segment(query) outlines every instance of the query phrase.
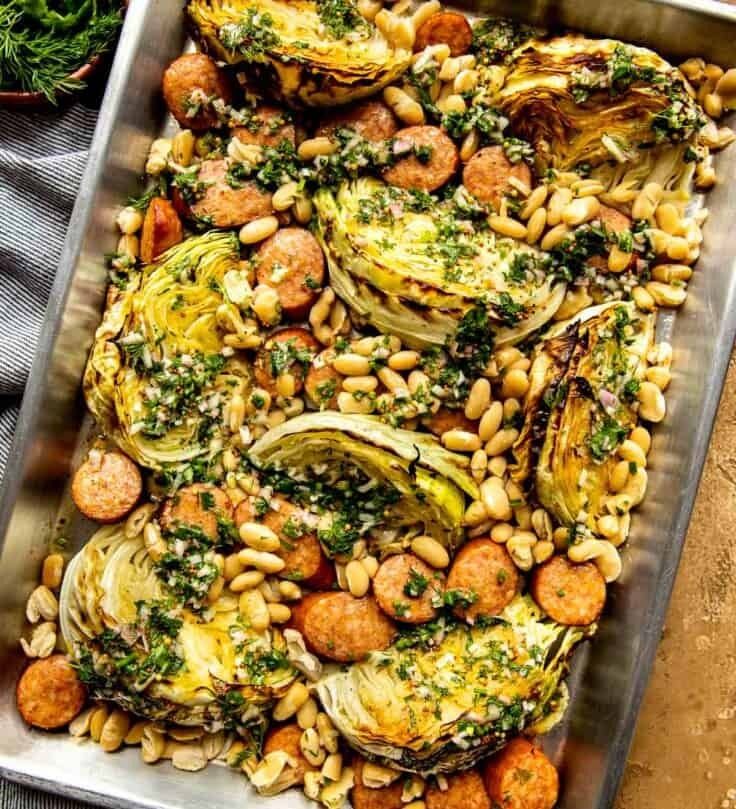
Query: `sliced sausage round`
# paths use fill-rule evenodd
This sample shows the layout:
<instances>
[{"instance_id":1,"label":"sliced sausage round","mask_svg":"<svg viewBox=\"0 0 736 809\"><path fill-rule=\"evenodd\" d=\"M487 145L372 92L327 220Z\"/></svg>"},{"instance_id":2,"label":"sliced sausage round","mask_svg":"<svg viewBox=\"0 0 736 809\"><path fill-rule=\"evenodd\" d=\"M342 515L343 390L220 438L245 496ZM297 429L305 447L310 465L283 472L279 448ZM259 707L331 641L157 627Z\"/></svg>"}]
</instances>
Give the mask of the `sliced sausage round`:
<instances>
[{"instance_id":1,"label":"sliced sausage round","mask_svg":"<svg viewBox=\"0 0 736 809\"><path fill-rule=\"evenodd\" d=\"M490 204L498 211L505 193L509 191L509 178L514 177L531 187L532 183L531 169L523 162L511 163L501 146L489 146L481 149L472 156L465 166L463 172L463 183L468 191L481 202Z\"/></svg>"},{"instance_id":2,"label":"sliced sausage round","mask_svg":"<svg viewBox=\"0 0 736 809\"><path fill-rule=\"evenodd\" d=\"M198 183L202 184L201 195L187 205L189 215L206 222L217 228L225 228L236 227L272 213L271 194L265 191L260 190L254 181L228 180L228 163L223 159L211 159L202 161L198 173ZM186 194L176 189L180 198Z\"/></svg>"},{"instance_id":3,"label":"sliced sausage round","mask_svg":"<svg viewBox=\"0 0 736 809\"><path fill-rule=\"evenodd\" d=\"M373 591L378 604L385 613L395 620L408 623L422 623L435 619L438 609L433 605L441 595L444 583L444 576L411 553L403 553L388 557L380 566L373 580Z\"/></svg>"},{"instance_id":4,"label":"sliced sausage round","mask_svg":"<svg viewBox=\"0 0 736 809\"><path fill-rule=\"evenodd\" d=\"M548 561L533 570L530 583L530 592L535 601L548 616L563 625L585 626L598 619L603 609L606 597L606 587L604 578L593 562L573 563L562 555L555 555Z\"/></svg>"},{"instance_id":5,"label":"sliced sausage round","mask_svg":"<svg viewBox=\"0 0 736 809\"><path fill-rule=\"evenodd\" d=\"M295 377L295 393L299 393L303 388L304 378L319 347L317 341L307 329L294 327L281 330L271 335L258 353L254 365L254 372L257 384L273 395L277 394L276 381L278 377L288 372Z\"/></svg>"},{"instance_id":6,"label":"sliced sausage round","mask_svg":"<svg viewBox=\"0 0 736 809\"><path fill-rule=\"evenodd\" d=\"M383 140L393 137L396 133L398 128L395 116L389 107L380 100L372 99L330 113L327 117L323 119L315 132L315 136L332 137L337 130L343 128L352 130L365 139L374 142Z\"/></svg>"},{"instance_id":7,"label":"sliced sausage round","mask_svg":"<svg viewBox=\"0 0 736 809\"><path fill-rule=\"evenodd\" d=\"M435 435L439 437L444 433L452 429L456 429L471 432L476 432L478 423L467 418L462 410L458 409L452 409L442 406L433 414L423 419L423 424Z\"/></svg>"},{"instance_id":8,"label":"sliced sausage round","mask_svg":"<svg viewBox=\"0 0 736 809\"><path fill-rule=\"evenodd\" d=\"M113 523L120 520L133 509L141 496L142 488L142 479L138 467L124 454L114 451L103 452L94 449L75 474L72 482L71 495L77 507L86 517L100 523Z\"/></svg>"},{"instance_id":9,"label":"sliced sausage round","mask_svg":"<svg viewBox=\"0 0 736 809\"><path fill-rule=\"evenodd\" d=\"M473 35L471 26L466 17L461 13L449 11L443 11L435 14L428 18L417 30L414 46L414 51L420 51L429 45L446 44L450 47L451 56L455 57L467 53L472 45Z\"/></svg>"},{"instance_id":10,"label":"sliced sausage round","mask_svg":"<svg viewBox=\"0 0 736 809\"><path fill-rule=\"evenodd\" d=\"M385 650L393 641L396 634L395 625L380 609L373 597L356 598L345 591L315 594L303 616L303 633L306 643L315 654L339 662L350 662L362 659L371 652Z\"/></svg>"},{"instance_id":11,"label":"sliced sausage round","mask_svg":"<svg viewBox=\"0 0 736 809\"><path fill-rule=\"evenodd\" d=\"M398 131L395 136L394 151L397 156L397 163L384 171L384 179L392 185L407 189L417 189L429 192L436 190L445 184L456 172L459 160L458 151L452 140L438 127L424 125L409 127Z\"/></svg>"},{"instance_id":12,"label":"sliced sausage round","mask_svg":"<svg viewBox=\"0 0 736 809\"><path fill-rule=\"evenodd\" d=\"M247 499L241 502L235 512L235 522L237 526L245 522L258 521L270 529L279 537L281 548L276 552L285 562L285 568L279 573L280 577L296 581L310 587L329 587L334 577L333 566L325 556L315 532L307 527L304 521L304 512L288 501L280 497L273 497L270 503L278 508L270 508L259 518L251 501ZM330 569L331 573L326 573L325 566Z\"/></svg>"},{"instance_id":13,"label":"sliced sausage round","mask_svg":"<svg viewBox=\"0 0 736 809\"><path fill-rule=\"evenodd\" d=\"M270 728L264 740L263 749L264 756L272 752L282 751L288 754L296 763L294 770L292 785L303 784L305 773L313 771L317 769L309 763L302 753L299 742L303 731L296 723L292 723Z\"/></svg>"},{"instance_id":14,"label":"sliced sausage round","mask_svg":"<svg viewBox=\"0 0 736 809\"><path fill-rule=\"evenodd\" d=\"M559 790L559 777L556 769L543 752L523 737L517 737L487 761L483 772L486 788L493 806L497 805L507 809L552 809L557 802Z\"/></svg>"},{"instance_id":15,"label":"sliced sausage round","mask_svg":"<svg viewBox=\"0 0 736 809\"><path fill-rule=\"evenodd\" d=\"M436 783L429 785L425 794L426 809L491 809L491 803L482 778L479 772L475 770L471 770L447 776L448 788L444 791L440 790Z\"/></svg>"},{"instance_id":16,"label":"sliced sausage round","mask_svg":"<svg viewBox=\"0 0 736 809\"><path fill-rule=\"evenodd\" d=\"M76 671L65 655L55 654L47 658L35 660L25 669L16 686L16 699L19 712L25 721L30 725L47 730L60 728L72 721L83 708L87 697L86 687L80 682Z\"/></svg>"},{"instance_id":17,"label":"sliced sausage round","mask_svg":"<svg viewBox=\"0 0 736 809\"><path fill-rule=\"evenodd\" d=\"M607 230L617 234L630 230L632 222L630 217L614 208L601 203L599 217Z\"/></svg>"},{"instance_id":18,"label":"sliced sausage round","mask_svg":"<svg viewBox=\"0 0 736 809\"><path fill-rule=\"evenodd\" d=\"M333 368L332 363L335 353L333 349L327 349L316 356L307 373L304 383L304 389L310 401L314 407L321 410L326 409L337 409L337 395L340 391L343 376Z\"/></svg>"},{"instance_id":19,"label":"sliced sausage round","mask_svg":"<svg viewBox=\"0 0 736 809\"><path fill-rule=\"evenodd\" d=\"M164 98L169 110L181 127L198 132L217 127L221 125L216 114L206 99L219 98L228 103L231 99L231 89L226 76L217 66L213 59L202 53L190 53L175 59L164 72L162 86Z\"/></svg>"},{"instance_id":20,"label":"sliced sausage round","mask_svg":"<svg viewBox=\"0 0 736 809\"><path fill-rule=\"evenodd\" d=\"M323 592L312 592L304 595L300 600L290 604L291 616L286 626L297 631L304 635L305 627L306 617L310 610L327 593Z\"/></svg>"},{"instance_id":21,"label":"sliced sausage round","mask_svg":"<svg viewBox=\"0 0 736 809\"><path fill-rule=\"evenodd\" d=\"M403 789L403 777L399 776L396 780L387 786L376 788L367 787L363 781L363 772L366 761L362 758L356 758L353 763L354 775L354 783L350 798L353 809L402 809L405 804L401 801Z\"/></svg>"},{"instance_id":22,"label":"sliced sausage round","mask_svg":"<svg viewBox=\"0 0 736 809\"><path fill-rule=\"evenodd\" d=\"M520 581L518 570L505 547L487 538L476 538L465 544L454 559L447 581L447 589L465 591L474 594L475 600L468 607L458 604L453 611L460 618L473 620L480 616L491 616L499 614L513 599L519 589Z\"/></svg>"},{"instance_id":23,"label":"sliced sausage round","mask_svg":"<svg viewBox=\"0 0 736 809\"><path fill-rule=\"evenodd\" d=\"M140 249L141 260L145 263L150 263L169 248L183 241L183 229L181 220L173 204L167 199L160 197L155 197L151 201L147 209L141 232Z\"/></svg>"},{"instance_id":24,"label":"sliced sausage round","mask_svg":"<svg viewBox=\"0 0 736 809\"><path fill-rule=\"evenodd\" d=\"M299 320L305 317L316 300L325 276L325 261L321 248L312 233L303 228L292 227L280 229L262 243L255 253L256 273L258 282L273 287L277 291L282 310L285 316L293 320Z\"/></svg>"},{"instance_id":25,"label":"sliced sausage round","mask_svg":"<svg viewBox=\"0 0 736 809\"><path fill-rule=\"evenodd\" d=\"M238 138L242 143L259 145L267 147L276 147L284 141L288 141L293 146L296 140L295 127L289 114L284 111L269 105L262 105L255 109L251 118L247 124L243 126L235 127L232 132L233 136Z\"/></svg>"},{"instance_id":26,"label":"sliced sausage round","mask_svg":"<svg viewBox=\"0 0 736 809\"><path fill-rule=\"evenodd\" d=\"M174 532L179 527L198 528L212 540L217 539L219 519L232 519L232 504L226 493L221 489L211 484L197 483L182 488L172 497L165 502L159 518L163 531Z\"/></svg>"}]
</instances>

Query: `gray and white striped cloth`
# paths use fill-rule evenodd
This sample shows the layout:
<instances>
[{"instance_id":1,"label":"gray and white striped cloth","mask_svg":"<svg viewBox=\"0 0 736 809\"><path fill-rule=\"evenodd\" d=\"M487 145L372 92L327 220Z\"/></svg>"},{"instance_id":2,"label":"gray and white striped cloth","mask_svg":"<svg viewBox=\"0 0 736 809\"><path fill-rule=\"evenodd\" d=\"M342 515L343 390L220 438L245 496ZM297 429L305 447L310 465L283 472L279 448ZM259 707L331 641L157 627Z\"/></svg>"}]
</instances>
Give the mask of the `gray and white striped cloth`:
<instances>
[{"instance_id":1,"label":"gray and white striped cloth","mask_svg":"<svg viewBox=\"0 0 736 809\"><path fill-rule=\"evenodd\" d=\"M62 112L46 114L23 114L9 110L0 110L0 482L2 477L18 414L20 402L60 255L66 229L86 161L97 117L96 111L77 105Z\"/></svg>"},{"instance_id":2,"label":"gray and white striped cloth","mask_svg":"<svg viewBox=\"0 0 736 809\"><path fill-rule=\"evenodd\" d=\"M47 114L23 114L0 109L0 483L19 411L21 399L60 255L66 229L86 161L97 117L97 112L77 105L62 112ZM75 809L76 803L0 780L0 808L5 809Z\"/></svg>"}]
</instances>

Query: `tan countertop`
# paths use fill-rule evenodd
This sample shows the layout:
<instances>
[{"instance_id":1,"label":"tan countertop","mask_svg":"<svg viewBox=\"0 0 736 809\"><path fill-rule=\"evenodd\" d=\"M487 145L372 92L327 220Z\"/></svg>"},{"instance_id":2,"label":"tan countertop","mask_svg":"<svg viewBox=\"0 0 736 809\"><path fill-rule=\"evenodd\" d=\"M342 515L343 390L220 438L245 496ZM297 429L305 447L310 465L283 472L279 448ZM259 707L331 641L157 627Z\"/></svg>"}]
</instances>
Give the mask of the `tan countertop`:
<instances>
[{"instance_id":1,"label":"tan countertop","mask_svg":"<svg viewBox=\"0 0 736 809\"><path fill-rule=\"evenodd\" d=\"M736 351L731 362L674 592L651 680L643 704L635 738L616 809L736 809Z\"/></svg>"}]
</instances>

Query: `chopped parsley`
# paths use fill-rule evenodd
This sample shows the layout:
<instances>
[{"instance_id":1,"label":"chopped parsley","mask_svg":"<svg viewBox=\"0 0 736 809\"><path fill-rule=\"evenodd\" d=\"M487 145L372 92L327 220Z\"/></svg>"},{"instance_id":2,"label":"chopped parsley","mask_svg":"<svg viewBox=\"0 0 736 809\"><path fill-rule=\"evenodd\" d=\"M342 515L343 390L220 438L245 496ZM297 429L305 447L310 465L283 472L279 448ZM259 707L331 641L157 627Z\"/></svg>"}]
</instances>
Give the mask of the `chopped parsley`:
<instances>
[{"instance_id":1,"label":"chopped parsley","mask_svg":"<svg viewBox=\"0 0 736 809\"><path fill-rule=\"evenodd\" d=\"M261 484L271 486L276 493L285 495L290 501L325 516L317 530L317 536L329 557L351 555L355 543L370 530L382 524L388 509L400 499L400 492L389 483L377 481L368 477L356 467L346 464L341 464L323 474L297 480L285 471L274 469L261 470Z\"/></svg>"},{"instance_id":2,"label":"chopped parsley","mask_svg":"<svg viewBox=\"0 0 736 809\"><path fill-rule=\"evenodd\" d=\"M124 344L129 364L137 370L146 373L148 381L144 397L145 416L141 423L141 432L148 437L161 437L174 428L182 425L192 412L199 412L199 405L203 397L225 365L226 359L220 354L210 354L180 355L152 363L150 370L140 363L145 346L141 344ZM201 429L206 432L220 412L211 410L201 417Z\"/></svg>"},{"instance_id":3,"label":"chopped parsley","mask_svg":"<svg viewBox=\"0 0 736 809\"><path fill-rule=\"evenodd\" d=\"M271 49L279 45L281 39L273 29L274 23L273 17L268 13L260 13L256 7L249 7L239 23L229 23L222 26L219 31L219 37L225 48L242 56L247 61L259 61Z\"/></svg>"},{"instance_id":4,"label":"chopped parsley","mask_svg":"<svg viewBox=\"0 0 736 809\"><path fill-rule=\"evenodd\" d=\"M539 33L535 28L506 18L495 18L491 17L478 22L473 29L473 37L472 50L476 55L477 60L483 64L510 64L512 52L520 45Z\"/></svg>"},{"instance_id":5,"label":"chopped parsley","mask_svg":"<svg viewBox=\"0 0 736 809\"><path fill-rule=\"evenodd\" d=\"M299 520L292 516L290 516L284 525L282 531L289 539L298 539L305 535L308 531L308 527L304 522Z\"/></svg>"},{"instance_id":6,"label":"chopped parsley","mask_svg":"<svg viewBox=\"0 0 736 809\"><path fill-rule=\"evenodd\" d=\"M138 196L129 197L126 202L126 206L131 207L142 213L146 211L152 199L159 197L167 197L167 183L166 179L163 175L159 175L148 189Z\"/></svg>"},{"instance_id":7,"label":"chopped parsley","mask_svg":"<svg viewBox=\"0 0 736 809\"><path fill-rule=\"evenodd\" d=\"M182 626L182 620L176 617L174 603L168 600L136 601L137 618L135 622L119 632L111 629L104 629L93 641L100 651L95 655L88 649L81 655L76 665L79 677L94 693L105 693L115 688L118 682L134 690L152 679L161 680L176 674L184 668L184 662L176 650L176 639Z\"/></svg>"},{"instance_id":8,"label":"chopped parsley","mask_svg":"<svg viewBox=\"0 0 736 809\"><path fill-rule=\"evenodd\" d=\"M337 387L337 381L333 378L324 381L316 386L316 391L318 402L321 407L326 405L335 395Z\"/></svg>"},{"instance_id":9,"label":"chopped parsley","mask_svg":"<svg viewBox=\"0 0 736 809\"><path fill-rule=\"evenodd\" d=\"M593 57L579 69L572 73L570 87L574 100L578 103L584 103L595 92L607 90L612 98L624 95L635 83L660 84L667 80L667 76L650 66L640 67L634 63L634 54L630 47L619 42L608 59Z\"/></svg>"},{"instance_id":10,"label":"chopped parsley","mask_svg":"<svg viewBox=\"0 0 736 809\"><path fill-rule=\"evenodd\" d=\"M328 33L335 39L343 39L349 32L366 28L366 21L359 12L355 3L350 0L317 0L317 6L320 19Z\"/></svg>"},{"instance_id":11,"label":"chopped parsley","mask_svg":"<svg viewBox=\"0 0 736 809\"><path fill-rule=\"evenodd\" d=\"M301 165L294 146L289 140L283 140L275 147L264 147L263 152L263 160L258 165L254 175L256 182L261 189L273 191L285 183L299 178Z\"/></svg>"},{"instance_id":12,"label":"chopped parsley","mask_svg":"<svg viewBox=\"0 0 736 809\"><path fill-rule=\"evenodd\" d=\"M287 670L291 668L291 664L284 653L276 649L268 650L247 650L243 656L241 666L246 672L248 682L254 686L262 686L267 684L269 675L283 669Z\"/></svg>"},{"instance_id":13,"label":"chopped parsley","mask_svg":"<svg viewBox=\"0 0 736 809\"><path fill-rule=\"evenodd\" d=\"M425 592L429 584L428 578L413 568L411 568L406 582L403 589L405 595L412 598L418 598Z\"/></svg>"},{"instance_id":14,"label":"chopped parsley","mask_svg":"<svg viewBox=\"0 0 736 809\"><path fill-rule=\"evenodd\" d=\"M523 305L515 302L509 293L504 291L500 293L498 299L493 305L494 310L504 324L508 326L512 326L519 322L525 310Z\"/></svg>"},{"instance_id":15,"label":"chopped parsley","mask_svg":"<svg viewBox=\"0 0 736 809\"><path fill-rule=\"evenodd\" d=\"M180 524L172 531L166 532L164 536L169 550L155 563L155 573L168 587L179 603L188 606L195 612L202 612L210 586L219 575L219 569L215 560L214 542L199 527Z\"/></svg>"},{"instance_id":16,"label":"chopped parsley","mask_svg":"<svg viewBox=\"0 0 736 809\"><path fill-rule=\"evenodd\" d=\"M269 368L272 376L277 377L283 374L295 363L301 366L302 370L306 371L309 367L313 358L313 351L307 348L297 346L295 339L290 339L285 341L274 341L273 345L269 348L268 356Z\"/></svg>"},{"instance_id":17,"label":"chopped parsley","mask_svg":"<svg viewBox=\"0 0 736 809\"><path fill-rule=\"evenodd\" d=\"M175 174L172 180L172 185L178 189L182 197L189 206L193 205L202 197L210 183L200 180L199 177L200 166L195 166L187 170Z\"/></svg>"},{"instance_id":18,"label":"chopped parsley","mask_svg":"<svg viewBox=\"0 0 736 809\"><path fill-rule=\"evenodd\" d=\"M665 141L676 143L686 141L704 126L705 120L699 108L679 83L674 83L668 91L669 105L652 117L651 126L657 143Z\"/></svg>"},{"instance_id":19,"label":"chopped parsley","mask_svg":"<svg viewBox=\"0 0 736 809\"><path fill-rule=\"evenodd\" d=\"M585 274L588 268L588 260L594 256L608 256L608 242L607 235L603 228L586 225L576 229L572 235L565 239L550 251L545 263L547 271L557 278L570 282Z\"/></svg>"},{"instance_id":20,"label":"chopped parsley","mask_svg":"<svg viewBox=\"0 0 736 809\"><path fill-rule=\"evenodd\" d=\"M449 348L454 361L457 365L458 370L468 379L480 373L489 363L493 348L493 334L487 309L482 306L476 306L465 314L461 320L455 333L453 341Z\"/></svg>"},{"instance_id":21,"label":"chopped parsley","mask_svg":"<svg viewBox=\"0 0 736 809\"><path fill-rule=\"evenodd\" d=\"M496 108L475 102L463 112L447 112L442 117L441 124L451 138L459 140L475 129L479 133L482 145L493 144L502 144L504 139L503 132L507 125L507 120Z\"/></svg>"},{"instance_id":22,"label":"chopped parsley","mask_svg":"<svg viewBox=\"0 0 736 809\"><path fill-rule=\"evenodd\" d=\"M461 608L466 608L472 605L478 600L479 596L475 591L456 588L454 589L446 589L442 595L442 605L451 608L458 606Z\"/></svg>"},{"instance_id":23,"label":"chopped parsley","mask_svg":"<svg viewBox=\"0 0 736 809\"><path fill-rule=\"evenodd\" d=\"M392 605L394 611L399 619L408 615L410 610L410 606L406 602L395 600Z\"/></svg>"},{"instance_id":24,"label":"chopped parsley","mask_svg":"<svg viewBox=\"0 0 736 809\"><path fill-rule=\"evenodd\" d=\"M599 423L591 435L589 441L589 445L591 453L596 460L601 461L605 459L625 438L627 434L627 430L616 420L606 414Z\"/></svg>"},{"instance_id":25,"label":"chopped parsley","mask_svg":"<svg viewBox=\"0 0 736 809\"><path fill-rule=\"evenodd\" d=\"M240 724L242 716L247 706L245 698L241 692L233 689L227 691L217 697L217 704L221 712L221 717L226 729L233 729Z\"/></svg>"},{"instance_id":26,"label":"chopped parsley","mask_svg":"<svg viewBox=\"0 0 736 809\"><path fill-rule=\"evenodd\" d=\"M505 278L509 283L517 285L529 283L530 277L538 267L539 263L535 255L531 253L520 252L515 254L510 262L508 271L505 274Z\"/></svg>"}]
</instances>

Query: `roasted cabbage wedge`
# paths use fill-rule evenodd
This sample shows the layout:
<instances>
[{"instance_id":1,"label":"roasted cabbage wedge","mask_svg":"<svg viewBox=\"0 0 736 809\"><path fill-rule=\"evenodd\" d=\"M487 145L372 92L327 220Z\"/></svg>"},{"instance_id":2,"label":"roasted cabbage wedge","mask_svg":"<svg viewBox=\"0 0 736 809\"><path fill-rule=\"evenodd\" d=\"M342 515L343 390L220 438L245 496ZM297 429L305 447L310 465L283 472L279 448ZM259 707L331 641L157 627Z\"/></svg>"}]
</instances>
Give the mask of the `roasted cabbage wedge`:
<instances>
[{"instance_id":1,"label":"roasted cabbage wedge","mask_svg":"<svg viewBox=\"0 0 736 809\"><path fill-rule=\"evenodd\" d=\"M516 733L542 720L550 727L560 715L565 701L560 692L560 681L566 671L566 662L574 646L591 630L562 626L545 619L529 596L518 596L498 618L472 626L452 623L434 629L435 645L414 645L416 629L385 652L373 653L367 660L324 675L316 687L325 710L350 745L364 755L395 768L425 776L467 768L500 747Z\"/></svg>"},{"instance_id":2,"label":"roasted cabbage wedge","mask_svg":"<svg viewBox=\"0 0 736 809\"><path fill-rule=\"evenodd\" d=\"M323 187L314 196L317 218L317 236L327 257L332 287L359 316L383 332L395 334L412 347L443 346L452 340L464 315L479 305L487 308L497 345L518 341L550 320L563 299L565 287L539 268L539 262L526 261L535 267L526 272L525 257L535 258L539 252L523 243L494 234L474 209L455 198L448 201L392 187L374 178L364 178L342 184L336 192Z\"/></svg>"},{"instance_id":3,"label":"roasted cabbage wedge","mask_svg":"<svg viewBox=\"0 0 736 809\"><path fill-rule=\"evenodd\" d=\"M302 478L305 473L328 469L339 474L340 466L356 467L366 479L365 500L369 500L373 484L378 482L391 488L395 494L381 511L379 527L389 533L420 528L452 550L463 540L462 520L465 509L465 495L475 499L478 495L477 485L460 465L460 457L442 447L433 436L390 427L376 417L323 411L298 416L271 430L252 446L249 453L250 461L262 469L279 469L295 479Z\"/></svg>"},{"instance_id":4,"label":"roasted cabbage wedge","mask_svg":"<svg viewBox=\"0 0 736 809\"><path fill-rule=\"evenodd\" d=\"M270 94L278 94L289 105L322 107L346 103L373 94L397 78L410 64L412 51L390 43L377 26L361 17L352 0L339 4L309 0L192 0L186 8L206 46L217 58L232 64L247 63L257 72Z\"/></svg>"},{"instance_id":5,"label":"roasted cabbage wedge","mask_svg":"<svg viewBox=\"0 0 736 809\"><path fill-rule=\"evenodd\" d=\"M130 280L126 289L113 291L85 371L84 390L89 409L119 446L141 465L154 470L168 469L201 458L207 458L230 437L221 423L225 407L233 393L244 391L250 384L249 368L236 358L226 359L222 352L226 333L247 329L243 316L250 301L251 290L245 273L240 270L238 242L235 234L215 232L193 237L167 251L158 261Z\"/></svg>"},{"instance_id":6,"label":"roasted cabbage wedge","mask_svg":"<svg viewBox=\"0 0 736 809\"><path fill-rule=\"evenodd\" d=\"M69 564L60 596L60 623L65 642L82 678L95 698L110 699L139 715L188 725L263 724L267 707L287 690L297 673L287 659L285 642L279 631L254 632L239 614L237 596L223 595L205 611L186 608L146 549L141 535L127 536L124 524L102 527Z\"/></svg>"},{"instance_id":7,"label":"roasted cabbage wedge","mask_svg":"<svg viewBox=\"0 0 736 809\"><path fill-rule=\"evenodd\" d=\"M537 168L540 173L549 168L568 170L583 166L594 167L608 163L635 163L649 159L649 150L662 144L690 144L705 121L695 101L690 95L683 75L654 52L610 39L589 39L575 34L526 42L511 54L505 80L497 98L501 110L507 116L516 135L527 140L534 146Z\"/></svg>"},{"instance_id":8,"label":"roasted cabbage wedge","mask_svg":"<svg viewBox=\"0 0 736 809\"><path fill-rule=\"evenodd\" d=\"M510 468L515 481L529 481L533 472L537 496L541 504L565 527L584 526L595 534L598 518L603 512L610 492L610 475L617 461L615 450L636 425L637 391L647 365L646 357L654 335L654 316L640 312L633 303L610 303L585 310L571 321L556 325L537 351L530 372L530 386L525 402L525 422L513 450L517 463Z\"/></svg>"}]
</instances>

